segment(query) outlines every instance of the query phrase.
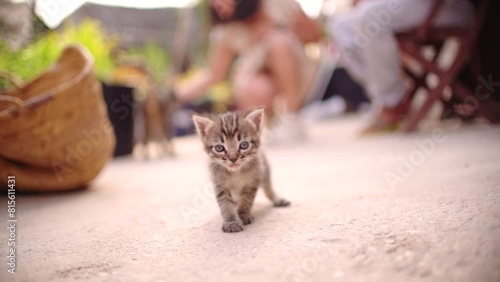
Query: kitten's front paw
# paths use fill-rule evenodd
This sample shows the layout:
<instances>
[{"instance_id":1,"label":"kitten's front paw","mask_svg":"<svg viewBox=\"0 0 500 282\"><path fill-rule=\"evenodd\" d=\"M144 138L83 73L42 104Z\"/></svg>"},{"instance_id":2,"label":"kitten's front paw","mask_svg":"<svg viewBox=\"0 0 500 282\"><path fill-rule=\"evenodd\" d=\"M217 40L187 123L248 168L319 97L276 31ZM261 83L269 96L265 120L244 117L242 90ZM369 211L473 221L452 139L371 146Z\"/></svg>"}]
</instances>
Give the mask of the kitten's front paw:
<instances>
[{"instance_id":1,"label":"kitten's front paw","mask_svg":"<svg viewBox=\"0 0 500 282\"><path fill-rule=\"evenodd\" d=\"M247 213L249 214L240 214L239 216L242 221L244 225L246 225L250 224L254 222L254 218L251 214Z\"/></svg>"},{"instance_id":2,"label":"kitten's front paw","mask_svg":"<svg viewBox=\"0 0 500 282\"><path fill-rule=\"evenodd\" d=\"M222 228L223 232L230 233L239 232L243 231L243 229L242 225L238 222L234 221L235 222L227 222L223 223L223 224Z\"/></svg>"},{"instance_id":3,"label":"kitten's front paw","mask_svg":"<svg viewBox=\"0 0 500 282\"><path fill-rule=\"evenodd\" d=\"M279 199L275 201L274 202L274 206L277 207L286 207L290 205L291 203L291 202L287 200L282 198L283 199Z\"/></svg>"}]
</instances>

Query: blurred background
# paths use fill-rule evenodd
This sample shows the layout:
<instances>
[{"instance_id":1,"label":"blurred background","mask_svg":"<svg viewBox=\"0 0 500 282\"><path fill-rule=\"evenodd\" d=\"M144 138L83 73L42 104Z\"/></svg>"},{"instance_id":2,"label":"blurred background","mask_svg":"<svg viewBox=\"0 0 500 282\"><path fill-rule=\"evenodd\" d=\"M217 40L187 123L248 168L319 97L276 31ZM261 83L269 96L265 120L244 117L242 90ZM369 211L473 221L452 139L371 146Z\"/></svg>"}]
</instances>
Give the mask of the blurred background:
<instances>
[{"instance_id":1,"label":"blurred background","mask_svg":"<svg viewBox=\"0 0 500 282\"><path fill-rule=\"evenodd\" d=\"M66 46L76 43L84 45L94 58L97 77L103 84L104 96L108 104L108 110L116 131L118 144L115 155L126 155L131 153L133 145L145 139L147 114L144 105L147 96L154 96L157 104L168 104L168 93L176 83L194 76L207 64L208 40L211 24L207 1L141 1L136 3L119 1L19 1L1 0L1 12L0 69L26 82L36 77L53 64ZM213 86L204 97L167 113L163 118L173 125L168 130L176 137L194 132L190 117L192 111L202 111L223 112L232 108L231 86L227 81ZM320 48L328 43L324 40L308 46L308 55L316 61L318 66L322 64L324 69L311 100L323 98L335 63L331 55L320 57L329 51ZM323 21L329 16L350 6L350 1L298 1L306 14L314 20ZM360 90L347 79L339 78L346 81L347 87L354 91L354 108L366 100ZM135 113L122 120L117 117L119 107L127 107ZM333 101L333 114L343 111L344 101ZM111 104L122 95L128 95L131 103ZM11 86L5 79L0 81L0 90L4 90Z\"/></svg>"},{"instance_id":2,"label":"blurred background","mask_svg":"<svg viewBox=\"0 0 500 282\"><path fill-rule=\"evenodd\" d=\"M65 48L72 44L82 44L93 57L95 75L102 86L103 95L117 142L114 155L119 156L151 150L149 143L167 143L158 150L173 154L171 141L174 137L193 134L192 112L222 112L236 109L232 81L225 80L207 88L199 98L179 103L175 93L177 86L200 74L208 63L210 32L213 26L208 1L185 0L157 1L74 1L52 0L28 1L0 0L0 70L12 79L0 79L0 91L12 89L13 81L28 82L44 72L55 63ZM333 118L348 113L366 113L372 111L371 98L362 82L346 69L341 57L355 58L341 41L341 32L336 39L334 20L355 10L359 1L339 0L297 0L305 15L319 26L320 39L303 44L304 53L312 63L311 73L313 78L300 109L300 115L307 121ZM473 63L475 70L473 79L467 78L469 90L473 90L478 84L477 77L497 76L498 66L494 63L499 59L493 54L499 40L493 40L495 31L490 29L479 37L480 47L476 53L485 55L479 60L487 70L477 72L478 64ZM424 42L420 47L424 58L432 58L443 66L450 66L458 56L468 58L469 54L459 54L459 41L452 32L448 37L437 42ZM427 76L417 60L413 60L403 51L400 58L408 70L413 69L415 103L422 106L429 86L438 86L439 75L431 74ZM459 100L454 93L466 93L454 89L451 85L439 89L443 94L442 103L431 108L429 112L439 120L457 116L456 106L464 103L463 94ZM461 108L464 114L458 116L463 120L473 120L480 108L469 110L466 106ZM491 121L498 121L498 112L486 111L485 117ZM420 45L419 36L409 37L402 33L401 40L414 39ZM496 25L485 13L480 18L487 18L489 27ZM417 76L423 76L428 85L423 87ZM413 120L412 129L417 125Z\"/></svg>"},{"instance_id":3,"label":"blurred background","mask_svg":"<svg viewBox=\"0 0 500 282\"><path fill-rule=\"evenodd\" d=\"M210 4L225 3L232 0L152 0L130 1L106 0L0 0L0 190L9 192L9 199L1 197L1 208L14 194L19 248L8 253L7 242L0 242L0 254L15 253L18 265L16 277L8 273L9 264L0 263L0 281L353 281L500 281L500 146L500 90L500 0L260 0L268 4L281 36L293 30L293 37L278 37L274 56L259 56L259 47L246 61L241 54L228 64L228 46L244 49L252 44L241 43L239 28L217 29L232 24ZM248 83L255 90L251 98L267 91L273 96L265 115L270 119L263 143L272 168L276 190L293 203L289 209L275 209L259 192L253 210L257 221L233 237L220 231L220 213L213 194L203 145L194 133L192 113L218 113L255 107L255 102L238 97L236 74L244 61L243 78L259 67L259 80ZM286 95L261 82L278 77L277 73L291 75L277 83L297 95ZM280 134L293 142L273 144L266 139ZM237 5L260 2L253 0L233 0ZM212 55L216 40L222 40L216 56ZM280 106L296 102L292 113Z\"/></svg>"}]
</instances>

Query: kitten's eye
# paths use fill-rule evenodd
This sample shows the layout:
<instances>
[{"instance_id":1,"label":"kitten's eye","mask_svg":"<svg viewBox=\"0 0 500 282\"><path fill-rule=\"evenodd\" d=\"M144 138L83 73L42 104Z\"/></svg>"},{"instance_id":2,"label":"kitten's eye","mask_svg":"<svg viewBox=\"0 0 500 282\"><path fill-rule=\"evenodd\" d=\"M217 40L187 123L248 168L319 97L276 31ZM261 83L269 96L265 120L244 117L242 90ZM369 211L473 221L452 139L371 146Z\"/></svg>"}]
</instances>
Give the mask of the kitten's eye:
<instances>
[{"instance_id":1,"label":"kitten's eye","mask_svg":"<svg viewBox=\"0 0 500 282\"><path fill-rule=\"evenodd\" d=\"M216 152L220 153L225 151L225 150L224 146L220 145L216 145L214 149L215 149Z\"/></svg>"},{"instance_id":2,"label":"kitten's eye","mask_svg":"<svg viewBox=\"0 0 500 282\"><path fill-rule=\"evenodd\" d=\"M247 142L242 142L240 145L240 149L245 150L249 148L249 143Z\"/></svg>"}]
</instances>

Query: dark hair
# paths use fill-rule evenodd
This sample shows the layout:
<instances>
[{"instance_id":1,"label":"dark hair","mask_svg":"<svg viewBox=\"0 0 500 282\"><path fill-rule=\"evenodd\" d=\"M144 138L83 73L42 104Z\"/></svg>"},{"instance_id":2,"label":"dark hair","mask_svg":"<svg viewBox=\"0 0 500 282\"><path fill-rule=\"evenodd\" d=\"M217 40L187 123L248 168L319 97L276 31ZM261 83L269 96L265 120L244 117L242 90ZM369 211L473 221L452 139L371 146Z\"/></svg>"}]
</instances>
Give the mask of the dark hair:
<instances>
[{"instance_id":1,"label":"dark hair","mask_svg":"<svg viewBox=\"0 0 500 282\"><path fill-rule=\"evenodd\" d=\"M210 13L213 26L214 25L227 23L235 21L242 21L248 18L254 14L260 6L261 0L233 0L235 5L235 12L233 17L224 19L220 17L214 8L209 4Z\"/></svg>"}]
</instances>

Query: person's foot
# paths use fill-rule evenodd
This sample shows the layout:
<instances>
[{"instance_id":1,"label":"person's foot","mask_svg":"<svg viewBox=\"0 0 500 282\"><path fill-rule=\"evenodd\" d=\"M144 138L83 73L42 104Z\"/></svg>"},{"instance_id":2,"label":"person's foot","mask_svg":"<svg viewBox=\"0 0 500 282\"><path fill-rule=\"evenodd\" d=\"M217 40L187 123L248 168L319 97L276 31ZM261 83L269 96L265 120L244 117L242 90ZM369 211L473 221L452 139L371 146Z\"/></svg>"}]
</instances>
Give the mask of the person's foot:
<instances>
[{"instance_id":1,"label":"person's foot","mask_svg":"<svg viewBox=\"0 0 500 282\"><path fill-rule=\"evenodd\" d=\"M387 132L393 132L398 130L401 122L410 109L411 101L410 99L406 98L400 104L395 107L391 108L385 107L379 112L374 121L369 126L362 130L361 135L367 135L380 133Z\"/></svg>"},{"instance_id":2,"label":"person's foot","mask_svg":"<svg viewBox=\"0 0 500 282\"><path fill-rule=\"evenodd\" d=\"M278 117L276 125L272 127L265 133L264 138L264 143L274 145L294 144L303 142L307 139L307 135L302 121L300 117L296 114L285 114Z\"/></svg>"}]
</instances>

